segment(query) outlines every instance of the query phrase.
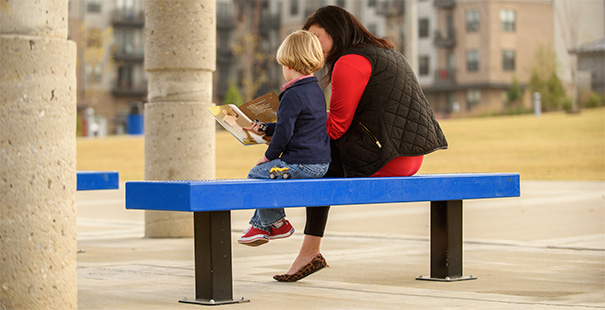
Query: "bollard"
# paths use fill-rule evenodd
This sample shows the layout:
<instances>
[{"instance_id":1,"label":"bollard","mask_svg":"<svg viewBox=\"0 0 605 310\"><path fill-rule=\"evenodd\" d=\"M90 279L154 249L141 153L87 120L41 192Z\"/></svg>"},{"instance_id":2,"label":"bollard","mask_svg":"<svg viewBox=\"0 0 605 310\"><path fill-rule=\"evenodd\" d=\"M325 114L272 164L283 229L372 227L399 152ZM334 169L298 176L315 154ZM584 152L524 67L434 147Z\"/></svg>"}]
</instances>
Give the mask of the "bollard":
<instances>
[{"instance_id":1,"label":"bollard","mask_svg":"<svg viewBox=\"0 0 605 310\"><path fill-rule=\"evenodd\" d=\"M533 97L533 99L534 113L536 117L540 117L541 115L541 94L538 92L534 92Z\"/></svg>"}]
</instances>

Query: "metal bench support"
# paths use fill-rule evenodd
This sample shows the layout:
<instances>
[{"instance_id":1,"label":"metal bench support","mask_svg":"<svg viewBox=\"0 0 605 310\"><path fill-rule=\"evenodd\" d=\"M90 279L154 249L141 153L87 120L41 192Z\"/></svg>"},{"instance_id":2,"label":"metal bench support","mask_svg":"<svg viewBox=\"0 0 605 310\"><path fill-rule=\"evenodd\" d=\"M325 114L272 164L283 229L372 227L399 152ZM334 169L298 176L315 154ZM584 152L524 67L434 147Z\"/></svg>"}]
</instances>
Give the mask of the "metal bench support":
<instances>
[{"instance_id":1,"label":"metal bench support","mask_svg":"<svg viewBox=\"0 0 605 310\"><path fill-rule=\"evenodd\" d=\"M463 222L463 200L453 200L451 201L431 201L431 208L430 241L430 277L425 277L421 276L416 279L421 280L443 281L447 282L477 279L474 276L466 277L462 275L463 263L463 240L462 236Z\"/></svg>"},{"instance_id":2,"label":"metal bench support","mask_svg":"<svg viewBox=\"0 0 605 310\"><path fill-rule=\"evenodd\" d=\"M183 299L178 302L206 305L214 305L238 303L250 301L243 298L239 300L233 300L232 270L231 227L231 217L230 211L211 211L207 212L194 212L194 228L195 300L191 300Z\"/></svg>"}]
</instances>

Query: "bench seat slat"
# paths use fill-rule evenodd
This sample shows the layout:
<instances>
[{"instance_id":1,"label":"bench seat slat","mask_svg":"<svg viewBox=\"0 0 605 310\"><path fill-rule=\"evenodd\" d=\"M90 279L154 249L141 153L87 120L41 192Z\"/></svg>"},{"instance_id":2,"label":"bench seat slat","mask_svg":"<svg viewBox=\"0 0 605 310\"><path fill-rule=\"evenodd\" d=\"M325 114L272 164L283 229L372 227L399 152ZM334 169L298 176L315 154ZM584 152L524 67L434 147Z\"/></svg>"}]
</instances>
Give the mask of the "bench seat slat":
<instances>
[{"instance_id":1,"label":"bench seat slat","mask_svg":"<svg viewBox=\"0 0 605 310\"><path fill-rule=\"evenodd\" d=\"M126 183L126 209L200 212L263 208L363 204L428 201L444 201L491 198L516 197L520 196L520 179L518 173L462 173L458 174L431 174L408 177L366 178L340 178L273 180L250 180L246 179L228 180L178 181L131 181Z\"/></svg>"},{"instance_id":2,"label":"bench seat slat","mask_svg":"<svg viewBox=\"0 0 605 310\"><path fill-rule=\"evenodd\" d=\"M77 191L94 190L100 190L119 189L119 171L77 171Z\"/></svg>"}]
</instances>

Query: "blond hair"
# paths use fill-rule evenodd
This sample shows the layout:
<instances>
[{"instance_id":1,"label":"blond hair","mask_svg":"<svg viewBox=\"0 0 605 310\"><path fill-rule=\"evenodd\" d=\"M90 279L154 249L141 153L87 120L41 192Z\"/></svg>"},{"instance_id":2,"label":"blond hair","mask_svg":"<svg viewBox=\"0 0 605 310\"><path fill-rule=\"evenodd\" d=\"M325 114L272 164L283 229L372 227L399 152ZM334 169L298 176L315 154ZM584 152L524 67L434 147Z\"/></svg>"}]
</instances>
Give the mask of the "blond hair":
<instances>
[{"instance_id":1,"label":"blond hair","mask_svg":"<svg viewBox=\"0 0 605 310\"><path fill-rule=\"evenodd\" d=\"M284 40L278 49L276 57L278 63L302 74L309 75L319 70L323 66L324 60L324 56L319 39L313 34L305 30L298 30L288 35Z\"/></svg>"}]
</instances>

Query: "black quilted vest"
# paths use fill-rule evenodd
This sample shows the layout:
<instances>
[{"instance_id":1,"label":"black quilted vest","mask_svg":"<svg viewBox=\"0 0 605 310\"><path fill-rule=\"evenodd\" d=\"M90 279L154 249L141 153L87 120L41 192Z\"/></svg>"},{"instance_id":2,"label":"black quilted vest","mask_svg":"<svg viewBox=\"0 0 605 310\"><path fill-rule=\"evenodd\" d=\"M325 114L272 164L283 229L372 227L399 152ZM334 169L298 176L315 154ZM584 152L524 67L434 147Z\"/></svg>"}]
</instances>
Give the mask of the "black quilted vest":
<instances>
[{"instance_id":1,"label":"black quilted vest","mask_svg":"<svg viewBox=\"0 0 605 310\"><path fill-rule=\"evenodd\" d=\"M416 156L428 154L436 150L447 148L447 141L417 80L414 73L402 54L397 51L374 47L352 48L344 54L359 54L370 60L372 67L372 73L362 96L350 127L342 137L335 141L346 177L367 177L375 173L392 159L398 156Z\"/></svg>"}]
</instances>

